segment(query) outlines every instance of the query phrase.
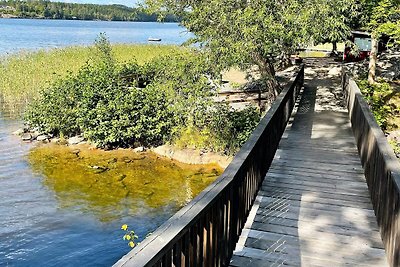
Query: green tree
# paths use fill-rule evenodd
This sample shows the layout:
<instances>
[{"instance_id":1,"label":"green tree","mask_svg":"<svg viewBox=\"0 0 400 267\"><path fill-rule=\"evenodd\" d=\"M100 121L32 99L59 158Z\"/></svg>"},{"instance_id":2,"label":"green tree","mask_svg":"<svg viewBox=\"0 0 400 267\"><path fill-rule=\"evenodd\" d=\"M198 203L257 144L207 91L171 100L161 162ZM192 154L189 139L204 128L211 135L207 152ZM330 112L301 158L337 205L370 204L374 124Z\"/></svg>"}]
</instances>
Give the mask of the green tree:
<instances>
[{"instance_id":1,"label":"green tree","mask_svg":"<svg viewBox=\"0 0 400 267\"><path fill-rule=\"evenodd\" d=\"M211 61L222 69L234 66L238 66L244 69L248 69L255 65L257 65L262 78L267 81L268 88L276 95L279 91L274 76L274 64L277 58L282 62L287 61L289 56L300 46L308 44L311 39L338 41L348 35L349 28L342 16L336 18L333 14L340 14L351 1L337 0L333 1L299 0L274 1L270 0L215 0L203 1L183 0L179 1L163 0L146 0L147 6L151 10L167 10L183 18L182 24L197 36L192 41L199 43L203 49L208 50L212 56Z\"/></svg>"},{"instance_id":2,"label":"green tree","mask_svg":"<svg viewBox=\"0 0 400 267\"><path fill-rule=\"evenodd\" d=\"M340 42L345 41L350 34L351 29L354 24L354 19L360 15L360 5L357 1L351 0L350 1L344 0L308 0L304 2L306 6L304 10L307 17L306 21L309 25L309 29L315 43L327 43L329 42L333 44L333 51L337 51L337 43Z\"/></svg>"},{"instance_id":3,"label":"green tree","mask_svg":"<svg viewBox=\"0 0 400 267\"><path fill-rule=\"evenodd\" d=\"M364 28L372 32L372 48L370 58L368 77L368 81L371 85L375 83L377 56L379 39L384 36L389 38L388 46L400 46L400 0L380 0L370 1L364 0Z\"/></svg>"}]
</instances>

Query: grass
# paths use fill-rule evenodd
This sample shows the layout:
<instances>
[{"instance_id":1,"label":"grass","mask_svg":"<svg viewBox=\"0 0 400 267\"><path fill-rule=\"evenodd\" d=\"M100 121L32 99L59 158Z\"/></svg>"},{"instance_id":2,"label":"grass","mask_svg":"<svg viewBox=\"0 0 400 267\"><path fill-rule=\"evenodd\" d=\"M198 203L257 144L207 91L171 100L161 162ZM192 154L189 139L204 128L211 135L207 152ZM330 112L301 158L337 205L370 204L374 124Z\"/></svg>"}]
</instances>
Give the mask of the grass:
<instances>
[{"instance_id":1,"label":"grass","mask_svg":"<svg viewBox=\"0 0 400 267\"><path fill-rule=\"evenodd\" d=\"M309 46L305 49L309 50L300 52L299 56L303 58L311 57L314 58L318 58L329 57L331 50L332 52L333 47L332 43L324 43L326 44L321 44L313 46ZM343 52L345 47L345 43L338 43L337 46L337 51L339 52Z\"/></svg>"},{"instance_id":2,"label":"grass","mask_svg":"<svg viewBox=\"0 0 400 267\"><path fill-rule=\"evenodd\" d=\"M309 49L314 49L323 50L332 51L333 47L332 43L324 43L326 44L321 44L313 46L306 47ZM340 51L344 51L345 45L345 43L338 43L337 46L337 50Z\"/></svg>"},{"instance_id":3,"label":"grass","mask_svg":"<svg viewBox=\"0 0 400 267\"><path fill-rule=\"evenodd\" d=\"M315 58L320 58L329 57L329 53L320 51L301 51L299 54L300 57L303 58L310 58L308 57Z\"/></svg>"},{"instance_id":4,"label":"grass","mask_svg":"<svg viewBox=\"0 0 400 267\"><path fill-rule=\"evenodd\" d=\"M22 53L0 58L0 107L6 108L12 111L18 112L22 110L31 99L37 96L38 92L60 78L64 77L70 72L77 72L82 65L90 58L92 47L70 47L66 48L50 50L50 51L41 50L36 52ZM144 64L157 56L171 54L182 48L177 46L151 45L132 45L121 44L117 45L113 45L113 50L118 61L122 62L136 59L139 64Z\"/></svg>"}]
</instances>

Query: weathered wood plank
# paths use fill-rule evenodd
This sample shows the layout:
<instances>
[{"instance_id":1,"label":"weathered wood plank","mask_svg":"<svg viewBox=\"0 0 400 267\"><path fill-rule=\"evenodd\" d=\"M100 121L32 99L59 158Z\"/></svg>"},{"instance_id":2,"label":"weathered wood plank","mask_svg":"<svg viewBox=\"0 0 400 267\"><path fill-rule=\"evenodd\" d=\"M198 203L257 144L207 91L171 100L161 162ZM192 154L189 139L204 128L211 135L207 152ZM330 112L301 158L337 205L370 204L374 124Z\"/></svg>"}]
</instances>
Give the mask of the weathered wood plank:
<instances>
[{"instance_id":1,"label":"weathered wood plank","mask_svg":"<svg viewBox=\"0 0 400 267\"><path fill-rule=\"evenodd\" d=\"M343 181L337 182L332 179L310 179L306 177L303 178L301 175L294 176L276 175L272 173L269 173L263 183L266 185L271 182L279 182L293 184L312 186L320 188L333 189L343 189L360 190L364 192L368 189L366 183L362 183L354 181Z\"/></svg>"},{"instance_id":2,"label":"weathered wood plank","mask_svg":"<svg viewBox=\"0 0 400 267\"><path fill-rule=\"evenodd\" d=\"M345 181L357 182L361 183L366 184L365 176L361 174L357 175L355 174L347 175L343 173L339 174L332 173L328 173L321 171L317 171L319 170L314 171L311 169L304 169L301 171L297 168L288 169L284 168L272 168L274 167L270 168L268 174L283 175L289 176L290 177L295 176L299 176L304 178L308 178L315 179L315 178L322 179L326 179L336 181L334 180L340 181L347 182Z\"/></svg>"},{"instance_id":3,"label":"weathered wood plank","mask_svg":"<svg viewBox=\"0 0 400 267\"><path fill-rule=\"evenodd\" d=\"M334 172L347 173L351 174L354 173L359 174L363 174L363 170L360 164L356 165L345 165L330 163L329 164L325 163L319 163L317 164L299 160L292 160L294 161L288 160L279 160L274 163L275 168L276 167L297 167L308 168L312 169L323 170L327 172L333 171Z\"/></svg>"},{"instance_id":4,"label":"weathered wood plank","mask_svg":"<svg viewBox=\"0 0 400 267\"><path fill-rule=\"evenodd\" d=\"M263 184L262 189L262 190L266 190L269 186L272 186L284 188L289 188L308 191L319 192L330 193L342 195L347 195L358 196L369 197L369 193L367 191L355 190L350 189L342 190L343 189L338 190L326 188L324 188L308 185L298 185L289 183L279 182L274 182L270 181L266 184Z\"/></svg>"},{"instance_id":5,"label":"weathered wood plank","mask_svg":"<svg viewBox=\"0 0 400 267\"><path fill-rule=\"evenodd\" d=\"M370 202L370 200L368 196L351 195L331 193L311 190L296 189L279 186L273 186L269 184L269 185L263 188L258 192L260 192L260 196L265 192L271 196L282 194L286 195L288 194L301 196L304 194L318 194L318 198L322 199L334 199L351 201L355 203L361 203ZM263 196L267 196L269 195L265 195Z\"/></svg>"},{"instance_id":6,"label":"weathered wood plank","mask_svg":"<svg viewBox=\"0 0 400 267\"><path fill-rule=\"evenodd\" d=\"M321 194L317 192L313 192L307 193L301 192L300 194L286 193L278 193L270 191L264 191L260 190L258 195L260 196L269 197L277 199L284 199L301 202L301 201L310 202L326 205L331 205L335 206L344 207L360 208L365 209L372 210L372 204L365 198L361 201L356 202L352 200L348 200L337 198L321 197Z\"/></svg>"}]
</instances>

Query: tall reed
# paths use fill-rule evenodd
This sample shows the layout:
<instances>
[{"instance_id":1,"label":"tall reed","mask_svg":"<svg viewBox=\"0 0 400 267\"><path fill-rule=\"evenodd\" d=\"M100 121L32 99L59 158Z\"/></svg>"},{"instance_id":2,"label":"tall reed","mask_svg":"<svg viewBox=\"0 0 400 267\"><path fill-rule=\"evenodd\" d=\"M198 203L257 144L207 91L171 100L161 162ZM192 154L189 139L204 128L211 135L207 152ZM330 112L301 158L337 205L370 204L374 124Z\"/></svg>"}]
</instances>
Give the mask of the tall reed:
<instances>
[{"instance_id":1,"label":"tall reed","mask_svg":"<svg viewBox=\"0 0 400 267\"><path fill-rule=\"evenodd\" d=\"M0 57L0 107L17 112L21 111L31 99L37 96L38 92L56 80L65 76L70 72L76 72L90 57L92 53L92 47L68 47L60 49L43 50L32 52L23 52L3 57ZM118 61L122 62L135 59L139 64L143 64L149 61L154 57L173 53L183 48L170 45L137 45L119 44L113 46L113 50Z\"/></svg>"}]
</instances>

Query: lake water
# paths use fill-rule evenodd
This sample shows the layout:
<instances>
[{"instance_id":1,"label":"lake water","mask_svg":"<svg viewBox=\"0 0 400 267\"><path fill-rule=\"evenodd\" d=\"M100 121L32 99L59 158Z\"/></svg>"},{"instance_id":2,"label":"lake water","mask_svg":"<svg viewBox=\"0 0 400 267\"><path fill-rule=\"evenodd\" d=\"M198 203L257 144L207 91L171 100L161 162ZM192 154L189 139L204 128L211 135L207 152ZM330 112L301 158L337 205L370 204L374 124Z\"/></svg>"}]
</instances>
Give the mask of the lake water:
<instances>
[{"instance_id":1,"label":"lake water","mask_svg":"<svg viewBox=\"0 0 400 267\"><path fill-rule=\"evenodd\" d=\"M57 145L47 145L36 147L40 144L26 143L22 142L20 137L10 134L21 126L20 122L13 119L5 112L0 113L0 266L110 266L130 250L127 242L122 239L124 232L119 228L126 223L142 240L148 234L152 232L208 185L222 172L217 165L188 165L168 160L150 153L137 154L128 150L106 151L85 149L81 146L78 154L74 148ZM106 167L105 171L90 166Z\"/></svg>"},{"instance_id":2,"label":"lake water","mask_svg":"<svg viewBox=\"0 0 400 267\"><path fill-rule=\"evenodd\" d=\"M148 38L162 38L161 44L181 44L188 39L191 35L186 29L175 23L135 22L119 22L97 21L53 20L19 19L0 19L0 55L10 53L14 53L23 50L29 50L44 49L62 47L76 45L87 45L92 44L99 33L106 33L112 43L148 43Z\"/></svg>"},{"instance_id":3,"label":"lake water","mask_svg":"<svg viewBox=\"0 0 400 267\"><path fill-rule=\"evenodd\" d=\"M168 164L155 165L155 176L136 178L136 175L144 175L143 165L138 171L124 170L125 175L115 173L112 167L104 174L91 173L87 163L77 162L72 154L63 162L48 154L32 155L33 144L23 143L20 138L11 134L22 125L21 121L16 120L6 111L0 111L0 266L110 266L129 250L127 242L122 240L121 224L128 223L141 238L158 227L211 181L209 176L203 177L180 177L181 184L176 183L177 179L170 180L157 176L158 172L165 169ZM146 43L149 37L161 38L163 44L182 44L190 35L177 24L117 22L78 21L5 19L0 19L0 56L25 50L47 49L75 45L85 45L92 44L98 33L105 32L113 43ZM134 159L106 158L109 164L133 164ZM129 180L131 176L135 179L139 179L140 184L134 180ZM153 161L158 159L146 158Z\"/></svg>"}]
</instances>

